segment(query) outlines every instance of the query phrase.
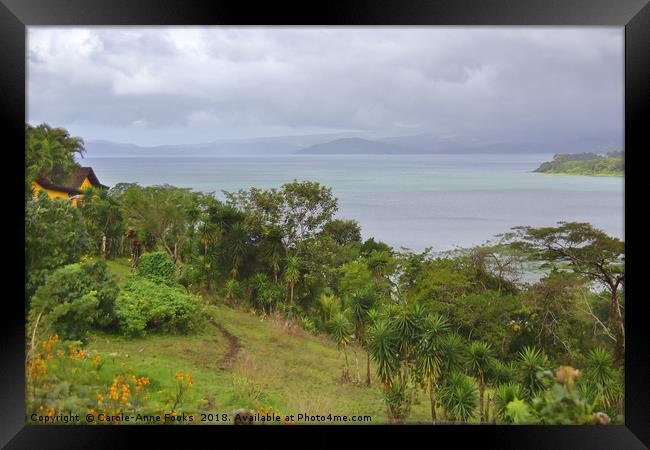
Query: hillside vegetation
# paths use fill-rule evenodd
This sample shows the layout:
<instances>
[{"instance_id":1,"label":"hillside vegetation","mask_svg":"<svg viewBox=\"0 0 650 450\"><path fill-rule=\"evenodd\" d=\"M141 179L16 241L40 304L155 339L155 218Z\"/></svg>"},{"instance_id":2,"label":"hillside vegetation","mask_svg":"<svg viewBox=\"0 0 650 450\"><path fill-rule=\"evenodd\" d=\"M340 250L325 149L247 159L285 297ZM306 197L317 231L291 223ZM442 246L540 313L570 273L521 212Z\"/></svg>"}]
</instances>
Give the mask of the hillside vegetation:
<instances>
[{"instance_id":1,"label":"hillside vegetation","mask_svg":"<svg viewBox=\"0 0 650 450\"><path fill-rule=\"evenodd\" d=\"M618 152L614 152L604 155L600 155L593 153L567 154L556 154L552 161L542 163L534 172L553 174L580 175L593 176L624 176L624 158L622 153Z\"/></svg>"},{"instance_id":2,"label":"hillside vegetation","mask_svg":"<svg viewBox=\"0 0 650 450\"><path fill-rule=\"evenodd\" d=\"M328 423L348 422L393 423L605 424L623 422L625 335L625 282L624 243L587 223L562 222L550 227L517 226L493 242L436 256L428 249L419 254L372 239L363 239L359 222L336 217L339 202L330 188L313 181L293 181L271 189L253 188L226 193L224 202L213 195L167 185L155 186L121 183L110 189L86 189L76 204L31 191L33 177L64 173L75 165L74 153L83 153L83 141L61 129L28 126L25 204L26 412L30 423L62 423L68 420L84 423L228 423L244 418L278 416L278 423L303 423L310 420ZM531 264L545 269L534 282L521 281Z\"/></svg>"}]
</instances>

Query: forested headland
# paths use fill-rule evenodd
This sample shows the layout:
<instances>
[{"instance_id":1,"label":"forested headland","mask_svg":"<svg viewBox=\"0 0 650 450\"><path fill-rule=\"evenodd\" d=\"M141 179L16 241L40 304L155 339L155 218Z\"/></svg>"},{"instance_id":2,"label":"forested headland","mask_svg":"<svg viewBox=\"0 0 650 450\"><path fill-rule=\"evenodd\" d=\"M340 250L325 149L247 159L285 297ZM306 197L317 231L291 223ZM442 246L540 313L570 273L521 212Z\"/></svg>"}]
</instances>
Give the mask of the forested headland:
<instances>
[{"instance_id":1,"label":"forested headland","mask_svg":"<svg viewBox=\"0 0 650 450\"><path fill-rule=\"evenodd\" d=\"M279 423L305 423L319 416L370 416L371 423L624 424L625 282L624 243L587 223L563 222L547 227L516 226L486 244L443 254L396 249L374 238L362 239L362 225L351 218L338 218L338 202L331 189L313 181L295 181L270 189L254 188L226 193L223 201L212 194L167 185L145 186L130 183L84 190L76 205L32 191L32 182L38 177L64 181L84 151L83 140L59 128L26 125L25 247L26 275L26 397L28 422L69 413L92 415L97 423L119 423L121 414L161 414L167 424L186 416L194 423L232 423L233 417L275 413ZM524 276L532 265L543 272L533 282Z\"/></svg>"},{"instance_id":2,"label":"forested headland","mask_svg":"<svg viewBox=\"0 0 650 450\"><path fill-rule=\"evenodd\" d=\"M624 176L624 156L622 152L611 152L604 155L593 153L563 154L556 154L552 161L542 163L534 172L553 174L580 175L593 176Z\"/></svg>"}]
</instances>

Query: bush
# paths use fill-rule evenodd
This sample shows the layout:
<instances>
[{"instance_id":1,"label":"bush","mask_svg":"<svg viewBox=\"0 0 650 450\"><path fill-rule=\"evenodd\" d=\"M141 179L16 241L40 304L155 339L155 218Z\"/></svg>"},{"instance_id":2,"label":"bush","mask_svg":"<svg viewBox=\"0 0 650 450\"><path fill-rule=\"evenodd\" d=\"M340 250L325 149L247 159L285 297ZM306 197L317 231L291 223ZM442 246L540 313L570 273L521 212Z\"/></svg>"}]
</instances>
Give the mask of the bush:
<instances>
[{"instance_id":1,"label":"bush","mask_svg":"<svg viewBox=\"0 0 650 450\"><path fill-rule=\"evenodd\" d=\"M38 318L39 333L44 332L51 334L58 334L62 339L71 340L86 340L88 330L94 326L106 327L115 320L114 304L119 290L113 276L107 272L106 262L100 260L73 264L68 265L55 270L47 277L43 285L38 288L33 298L30 314L30 320L34 326Z\"/></svg>"},{"instance_id":2,"label":"bush","mask_svg":"<svg viewBox=\"0 0 650 450\"><path fill-rule=\"evenodd\" d=\"M410 414L411 406L411 400L407 389L405 385L398 383L394 383L390 388L383 393L383 399L387 407L389 419L390 423L397 424L402 424Z\"/></svg>"},{"instance_id":3,"label":"bush","mask_svg":"<svg viewBox=\"0 0 650 450\"><path fill-rule=\"evenodd\" d=\"M83 221L79 210L68 202L60 199L49 199L45 193L29 199L25 206L25 260L26 282L26 299L28 304L30 299L52 271L65 265L79 262L81 257L91 251L92 244L88 230Z\"/></svg>"},{"instance_id":4,"label":"bush","mask_svg":"<svg viewBox=\"0 0 650 450\"><path fill-rule=\"evenodd\" d=\"M143 254L138 261L138 268L137 273L141 276L157 282L162 282L166 284L176 284L176 267L170 256L165 252L153 252Z\"/></svg>"},{"instance_id":5,"label":"bush","mask_svg":"<svg viewBox=\"0 0 650 450\"><path fill-rule=\"evenodd\" d=\"M198 299L189 293L181 286L172 286L159 283L151 279L135 276L124 284L116 301L116 313L121 331L128 336L142 336L150 331L158 331L168 333L189 333L200 327L202 319L201 309Z\"/></svg>"}]
</instances>

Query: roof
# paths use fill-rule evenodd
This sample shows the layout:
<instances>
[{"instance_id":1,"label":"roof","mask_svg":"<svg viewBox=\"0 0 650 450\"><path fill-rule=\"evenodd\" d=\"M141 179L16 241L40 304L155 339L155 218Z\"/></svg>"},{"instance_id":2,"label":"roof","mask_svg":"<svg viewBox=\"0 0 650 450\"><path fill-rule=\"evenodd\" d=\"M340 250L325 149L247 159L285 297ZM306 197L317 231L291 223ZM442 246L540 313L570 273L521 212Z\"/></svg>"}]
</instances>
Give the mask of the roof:
<instances>
[{"instance_id":1,"label":"roof","mask_svg":"<svg viewBox=\"0 0 650 450\"><path fill-rule=\"evenodd\" d=\"M78 167L72 175L72 182L65 185L76 188L80 187L85 179L88 178L91 184L96 187L102 187L106 188L106 186L103 186L99 181L92 168L90 167Z\"/></svg>"},{"instance_id":2,"label":"roof","mask_svg":"<svg viewBox=\"0 0 650 450\"><path fill-rule=\"evenodd\" d=\"M37 178L36 182L44 188L61 192L65 192L69 194L78 194L82 191L79 189L86 178L90 181L91 185L95 187L107 188L107 186L102 185L91 167L78 167L70 176L70 182L63 184L56 184L52 182L44 177Z\"/></svg>"}]
</instances>

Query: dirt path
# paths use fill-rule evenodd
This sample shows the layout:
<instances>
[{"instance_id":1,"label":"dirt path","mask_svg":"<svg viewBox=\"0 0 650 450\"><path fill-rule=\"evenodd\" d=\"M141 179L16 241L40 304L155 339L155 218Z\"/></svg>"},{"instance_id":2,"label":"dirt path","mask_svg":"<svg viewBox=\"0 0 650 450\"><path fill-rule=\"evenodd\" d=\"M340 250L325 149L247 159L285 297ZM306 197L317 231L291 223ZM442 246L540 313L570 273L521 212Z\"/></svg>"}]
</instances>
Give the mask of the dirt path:
<instances>
[{"instance_id":1,"label":"dirt path","mask_svg":"<svg viewBox=\"0 0 650 450\"><path fill-rule=\"evenodd\" d=\"M219 323L211 316L208 317L209 322L222 333L227 340L229 346L228 350L224 356L221 361L224 366L220 367L220 370L225 370L225 365L231 365L233 362L241 347L240 343L238 338L228 331Z\"/></svg>"}]
</instances>

